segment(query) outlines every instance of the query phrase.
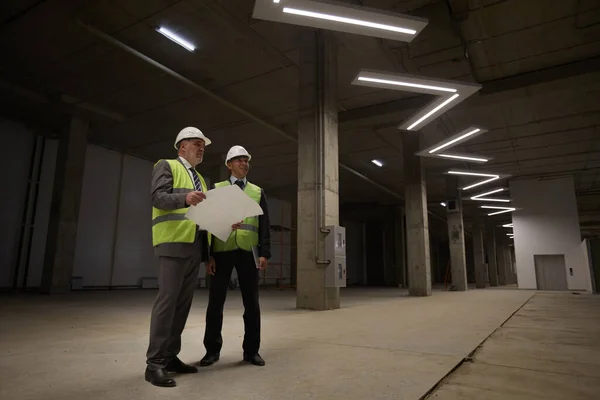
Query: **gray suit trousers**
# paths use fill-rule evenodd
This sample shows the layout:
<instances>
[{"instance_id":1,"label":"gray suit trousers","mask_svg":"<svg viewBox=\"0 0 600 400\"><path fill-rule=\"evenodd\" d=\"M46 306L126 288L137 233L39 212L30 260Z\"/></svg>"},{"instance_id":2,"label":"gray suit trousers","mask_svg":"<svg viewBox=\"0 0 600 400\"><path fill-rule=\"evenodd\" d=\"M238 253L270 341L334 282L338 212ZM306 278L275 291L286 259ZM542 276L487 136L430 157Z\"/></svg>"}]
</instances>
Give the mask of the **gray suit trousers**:
<instances>
[{"instance_id":1,"label":"gray suit trousers","mask_svg":"<svg viewBox=\"0 0 600 400\"><path fill-rule=\"evenodd\" d=\"M150 370L156 370L164 367L178 355L181 349L181 336L189 314L196 285L201 261L201 251L195 254L181 257L159 255L159 271L158 275L159 287L159 292L153 307L151 318L149 347L147 351L147 365Z\"/></svg>"}]
</instances>

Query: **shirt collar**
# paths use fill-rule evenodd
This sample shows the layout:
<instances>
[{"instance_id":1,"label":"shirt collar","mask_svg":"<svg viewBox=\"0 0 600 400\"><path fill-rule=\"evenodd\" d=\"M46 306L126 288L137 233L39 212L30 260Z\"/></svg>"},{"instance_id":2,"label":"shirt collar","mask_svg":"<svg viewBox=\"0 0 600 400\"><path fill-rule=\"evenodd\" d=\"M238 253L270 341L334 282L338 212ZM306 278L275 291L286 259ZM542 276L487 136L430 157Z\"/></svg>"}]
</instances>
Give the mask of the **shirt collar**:
<instances>
[{"instance_id":1,"label":"shirt collar","mask_svg":"<svg viewBox=\"0 0 600 400\"><path fill-rule=\"evenodd\" d=\"M232 175L231 174L230 179L231 184L235 184L235 182L239 179L237 178ZM245 186L247 184L247 180L245 176L244 178L241 179L243 182Z\"/></svg>"},{"instance_id":2,"label":"shirt collar","mask_svg":"<svg viewBox=\"0 0 600 400\"><path fill-rule=\"evenodd\" d=\"M193 168L191 164L184 158L180 156L179 155L179 160L182 162L186 169L188 169Z\"/></svg>"}]
</instances>

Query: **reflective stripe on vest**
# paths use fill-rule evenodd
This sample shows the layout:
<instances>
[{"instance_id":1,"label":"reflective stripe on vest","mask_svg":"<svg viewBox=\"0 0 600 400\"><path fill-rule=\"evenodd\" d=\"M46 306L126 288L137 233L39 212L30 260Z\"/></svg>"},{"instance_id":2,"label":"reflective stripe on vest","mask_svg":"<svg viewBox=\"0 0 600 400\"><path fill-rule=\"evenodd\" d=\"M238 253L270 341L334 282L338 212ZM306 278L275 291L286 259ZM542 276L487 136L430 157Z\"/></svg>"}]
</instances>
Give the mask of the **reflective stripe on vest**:
<instances>
[{"instance_id":1,"label":"reflective stripe on vest","mask_svg":"<svg viewBox=\"0 0 600 400\"><path fill-rule=\"evenodd\" d=\"M259 227L259 221L257 216L249 217L244 219L240 227L236 230L232 232L226 242L221 241L220 239L214 238L215 243L213 248L215 252L222 252L240 249L251 251L253 246L257 246L259 243L259 237L258 233ZM258 203L260 203L261 195L261 188L247 181L244 191L248 196ZM226 181L215 184L215 188L231 185L231 181Z\"/></svg>"},{"instance_id":2,"label":"reflective stripe on vest","mask_svg":"<svg viewBox=\"0 0 600 400\"><path fill-rule=\"evenodd\" d=\"M152 225L153 247L163 243L193 243L195 239L198 228L196 224L185 217L188 208L183 208L169 211L158 209L153 206L152 213ZM183 194L194 190L194 185L191 177L188 171L182 163L177 160L166 160L169 164L171 168L173 179L173 194ZM203 192L207 191L206 183L202 176L196 172L200 180Z\"/></svg>"}]
</instances>

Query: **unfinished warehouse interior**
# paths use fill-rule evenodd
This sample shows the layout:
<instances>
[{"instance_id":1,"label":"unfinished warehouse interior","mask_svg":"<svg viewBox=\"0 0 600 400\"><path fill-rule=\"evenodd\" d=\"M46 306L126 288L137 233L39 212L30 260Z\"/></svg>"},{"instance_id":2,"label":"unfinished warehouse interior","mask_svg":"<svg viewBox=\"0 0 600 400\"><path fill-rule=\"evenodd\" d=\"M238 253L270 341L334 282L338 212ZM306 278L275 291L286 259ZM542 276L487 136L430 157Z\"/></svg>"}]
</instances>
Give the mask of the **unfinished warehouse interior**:
<instances>
[{"instance_id":1,"label":"unfinished warehouse interior","mask_svg":"<svg viewBox=\"0 0 600 400\"><path fill-rule=\"evenodd\" d=\"M164 399L198 396L204 399L593 399L600 390L600 226L600 1L586 0L4 0L0 6L0 162L5 175L0 205L0 339L2 343L0 398L12 399L119 398Z\"/></svg>"}]
</instances>

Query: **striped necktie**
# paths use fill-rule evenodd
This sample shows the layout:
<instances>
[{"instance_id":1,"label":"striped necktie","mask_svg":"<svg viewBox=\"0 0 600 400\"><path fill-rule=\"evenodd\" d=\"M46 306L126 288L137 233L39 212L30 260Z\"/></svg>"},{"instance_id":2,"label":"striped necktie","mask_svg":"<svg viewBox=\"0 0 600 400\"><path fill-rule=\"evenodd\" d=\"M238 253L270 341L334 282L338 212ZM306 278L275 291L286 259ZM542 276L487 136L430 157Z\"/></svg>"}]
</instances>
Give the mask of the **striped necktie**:
<instances>
[{"instance_id":1,"label":"striped necktie","mask_svg":"<svg viewBox=\"0 0 600 400\"><path fill-rule=\"evenodd\" d=\"M196 191L198 191L202 192L202 187L198 176L194 168L192 167L193 168L189 168L193 177L193 181L194 185Z\"/></svg>"}]
</instances>

